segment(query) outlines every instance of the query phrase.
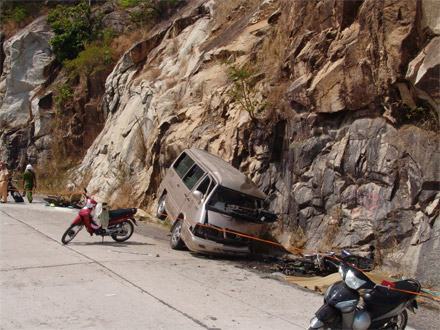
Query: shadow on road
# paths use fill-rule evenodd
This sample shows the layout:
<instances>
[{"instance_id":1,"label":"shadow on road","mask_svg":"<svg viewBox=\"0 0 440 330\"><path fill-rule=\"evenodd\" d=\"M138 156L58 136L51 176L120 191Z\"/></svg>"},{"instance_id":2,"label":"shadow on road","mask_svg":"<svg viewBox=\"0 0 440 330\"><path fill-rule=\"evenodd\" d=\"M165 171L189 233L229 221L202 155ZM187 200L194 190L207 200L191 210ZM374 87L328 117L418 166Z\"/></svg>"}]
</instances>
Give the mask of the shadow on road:
<instances>
[{"instance_id":1,"label":"shadow on road","mask_svg":"<svg viewBox=\"0 0 440 330\"><path fill-rule=\"evenodd\" d=\"M155 246L156 244L140 242L133 241L127 242L120 242L106 241L100 242L102 241L98 241L94 242L73 242L69 243L69 246L83 246L98 245L109 246L118 247L139 246Z\"/></svg>"}]
</instances>

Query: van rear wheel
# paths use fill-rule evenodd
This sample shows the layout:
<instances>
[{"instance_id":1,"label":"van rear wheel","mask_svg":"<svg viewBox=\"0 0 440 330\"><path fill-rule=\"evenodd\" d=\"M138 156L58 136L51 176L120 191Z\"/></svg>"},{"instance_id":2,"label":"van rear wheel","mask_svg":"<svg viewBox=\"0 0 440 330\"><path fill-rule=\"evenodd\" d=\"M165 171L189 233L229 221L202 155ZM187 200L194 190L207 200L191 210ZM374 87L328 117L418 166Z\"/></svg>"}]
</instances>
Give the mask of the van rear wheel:
<instances>
[{"instance_id":1,"label":"van rear wheel","mask_svg":"<svg viewBox=\"0 0 440 330\"><path fill-rule=\"evenodd\" d=\"M171 248L175 250L184 250L185 248L185 244L182 239L181 237L181 233L183 221L181 220L176 220L175 224L173 226L171 234L170 243Z\"/></svg>"}]
</instances>

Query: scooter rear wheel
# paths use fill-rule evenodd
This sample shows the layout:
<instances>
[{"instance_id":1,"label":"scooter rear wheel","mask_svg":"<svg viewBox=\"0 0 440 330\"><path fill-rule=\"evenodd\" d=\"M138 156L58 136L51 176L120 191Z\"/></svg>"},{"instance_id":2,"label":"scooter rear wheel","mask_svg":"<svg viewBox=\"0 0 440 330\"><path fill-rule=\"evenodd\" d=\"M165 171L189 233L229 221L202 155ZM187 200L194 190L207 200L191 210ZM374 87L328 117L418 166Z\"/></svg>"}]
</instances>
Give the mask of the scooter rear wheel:
<instances>
[{"instance_id":1,"label":"scooter rear wheel","mask_svg":"<svg viewBox=\"0 0 440 330\"><path fill-rule=\"evenodd\" d=\"M83 226L84 225L74 224L76 225L71 225L65 232L63 235L61 240L63 244L67 244L74 239L78 232L82 230Z\"/></svg>"},{"instance_id":2,"label":"scooter rear wheel","mask_svg":"<svg viewBox=\"0 0 440 330\"><path fill-rule=\"evenodd\" d=\"M125 222L121 223L121 228L120 228L123 232L123 234L112 234L111 236L114 241L119 242L123 242L129 239L132 235L134 231L134 227L131 221L123 221Z\"/></svg>"}]
</instances>

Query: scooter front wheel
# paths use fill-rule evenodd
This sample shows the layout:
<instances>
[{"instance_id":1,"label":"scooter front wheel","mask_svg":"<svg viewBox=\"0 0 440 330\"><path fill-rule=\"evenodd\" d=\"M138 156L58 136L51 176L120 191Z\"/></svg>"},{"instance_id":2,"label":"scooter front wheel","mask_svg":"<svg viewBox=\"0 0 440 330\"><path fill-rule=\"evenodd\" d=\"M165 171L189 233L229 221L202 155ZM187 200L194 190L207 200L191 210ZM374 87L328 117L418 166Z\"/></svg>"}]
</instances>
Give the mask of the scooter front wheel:
<instances>
[{"instance_id":1,"label":"scooter front wheel","mask_svg":"<svg viewBox=\"0 0 440 330\"><path fill-rule=\"evenodd\" d=\"M78 232L82 230L83 226L84 225L74 224L69 227L62 236L61 241L63 244L67 244L74 239Z\"/></svg>"},{"instance_id":2,"label":"scooter front wheel","mask_svg":"<svg viewBox=\"0 0 440 330\"><path fill-rule=\"evenodd\" d=\"M402 313L401 313L394 318L392 326L393 326L392 329L400 330L404 330L406 327L408 320L408 314L406 310L403 310Z\"/></svg>"}]
</instances>

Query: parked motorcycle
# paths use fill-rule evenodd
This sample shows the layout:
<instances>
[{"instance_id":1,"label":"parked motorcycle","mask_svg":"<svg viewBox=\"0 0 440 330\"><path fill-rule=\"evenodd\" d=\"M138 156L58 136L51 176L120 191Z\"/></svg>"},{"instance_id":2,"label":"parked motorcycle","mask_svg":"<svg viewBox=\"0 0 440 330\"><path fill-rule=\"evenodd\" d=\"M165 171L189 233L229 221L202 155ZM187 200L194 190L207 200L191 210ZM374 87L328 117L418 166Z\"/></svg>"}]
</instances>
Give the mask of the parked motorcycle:
<instances>
[{"instance_id":1,"label":"parked motorcycle","mask_svg":"<svg viewBox=\"0 0 440 330\"><path fill-rule=\"evenodd\" d=\"M415 313L415 309L417 308L416 295L408 292L420 292L421 287L418 281L411 279L403 280L395 282L384 282L380 285L375 283L359 270L348 263L341 261L339 267L339 272L343 280L336 283L329 287L326 292L324 298L324 303L319 310L315 313L315 317L311 321L309 329L351 329L358 330L377 329L398 330L405 329L408 319L407 308ZM402 290L407 292L397 291L397 290Z\"/></svg>"},{"instance_id":2,"label":"parked motorcycle","mask_svg":"<svg viewBox=\"0 0 440 330\"><path fill-rule=\"evenodd\" d=\"M24 202L24 200L22 196L14 184L12 178L9 178L8 181L8 185L7 189L11 196L14 200L16 203L20 203Z\"/></svg>"},{"instance_id":3,"label":"parked motorcycle","mask_svg":"<svg viewBox=\"0 0 440 330\"><path fill-rule=\"evenodd\" d=\"M136 207L135 208L119 209L109 211L109 220L108 227L104 229L100 227L94 230L93 234L104 237L109 235L115 242L123 242L129 239L132 235L134 231L134 225L137 225L134 215L137 211ZM74 239L79 232L83 229L84 225L82 218L79 213L72 223L62 236L61 240L63 244L67 244Z\"/></svg>"}]
</instances>

